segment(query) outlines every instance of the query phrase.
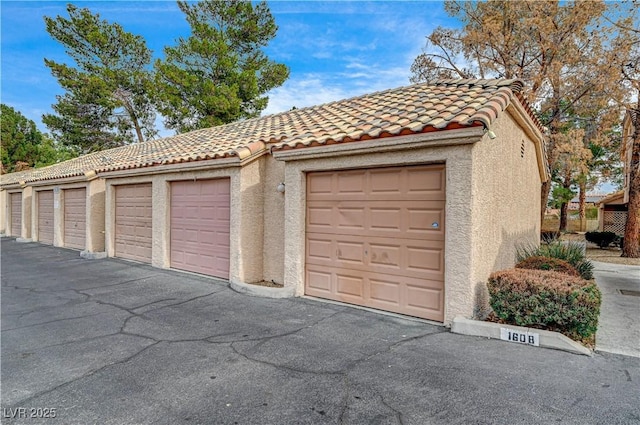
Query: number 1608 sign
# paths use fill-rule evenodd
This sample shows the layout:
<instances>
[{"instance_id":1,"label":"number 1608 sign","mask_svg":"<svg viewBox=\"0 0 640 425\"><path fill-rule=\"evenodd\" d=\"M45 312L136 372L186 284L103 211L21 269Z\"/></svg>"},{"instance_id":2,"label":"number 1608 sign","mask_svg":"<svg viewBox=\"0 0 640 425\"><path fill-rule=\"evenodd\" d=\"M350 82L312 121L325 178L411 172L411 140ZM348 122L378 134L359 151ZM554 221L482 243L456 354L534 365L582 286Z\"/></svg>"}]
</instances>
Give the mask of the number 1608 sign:
<instances>
[{"instance_id":1,"label":"number 1608 sign","mask_svg":"<svg viewBox=\"0 0 640 425\"><path fill-rule=\"evenodd\" d=\"M539 346L539 333L528 332L526 331L521 331L505 328L500 328L500 339L503 340L518 343L530 345Z\"/></svg>"}]
</instances>

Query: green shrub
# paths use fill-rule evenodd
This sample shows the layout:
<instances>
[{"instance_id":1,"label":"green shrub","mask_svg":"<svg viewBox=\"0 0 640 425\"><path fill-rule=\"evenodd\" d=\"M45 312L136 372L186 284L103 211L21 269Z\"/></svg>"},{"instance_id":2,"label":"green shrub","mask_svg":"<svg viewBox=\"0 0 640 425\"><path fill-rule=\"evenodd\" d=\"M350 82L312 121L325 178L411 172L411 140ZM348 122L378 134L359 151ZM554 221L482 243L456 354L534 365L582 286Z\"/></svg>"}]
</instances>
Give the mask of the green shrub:
<instances>
[{"instance_id":1,"label":"green shrub","mask_svg":"<svg viewBox=\"0 0 640 425\"><path fill-rule=\"evenodd\" d=\"M585 238L586 240L593 243L597 245L601 248L605 248L607 247L618 239L618 237L615 233L607 231L603 232L593 231L595 232L585 232Z\"/></svg>"},{"instance_id":2,"label":"green shrub","mask_svg":"<svg viewBox=\"0 0 640 425\"><path fill-rule=\"evenodd\" d=\"M556 241L548 244L541 244L540 246L522 247L518 249L517 256L517 263L530 257L539 256L560 259L566 261L574 267L583 279L590 280L593 278L593 264L585 257L584 246L578 243L572 242L568 243L564 243L560 241Z\"/></svg>"},{"instance_id":3,"label":"green shrub","mask_svg":"<svg viewBox=\"0 0 640 425\"><path fill-rule=\"evenodd\" d=\"M585 215L587 220L597 220L598 218L598 208L596 207L589 207L591 208L586 208L586 213Z\"/></svg>"},{"instance_id":4,"label":"green shrub","mask_svg":"<svg viewBox=\"0 0 640 425\"><path fill-rule=\"evenodd\" d=\"M521 261L514 267L521 269L546 270L550 270L566 274L577 277L581 276L574 267L566 261L560 259L538 256L532 256Z\"/></svg>"},{"instance_id":5,"label":"green shrub","mask_svg":"<svg viewBox=\"0 0 640 425\"><path fill-rule=\"evenodd\" d=\"M575 340L582 341L593 340L597 328L601 299L601 294L595 282L553 271L517 269L512 269L492 273L487 284L490 296L490 304L498 318L507 323L519 326L540 328L560 332Z\"/></svg>"},{"instance_id":6,"label":"green shrub","mask_svg":"<svg viewBox=\"0 0 640 425\"><path fill-rule=\"evenodd\" d=\"M544 243L550 243L560 238L560 232L558 231L542 231L541 234L541 241Z\"/></svg>"}]
</instances>

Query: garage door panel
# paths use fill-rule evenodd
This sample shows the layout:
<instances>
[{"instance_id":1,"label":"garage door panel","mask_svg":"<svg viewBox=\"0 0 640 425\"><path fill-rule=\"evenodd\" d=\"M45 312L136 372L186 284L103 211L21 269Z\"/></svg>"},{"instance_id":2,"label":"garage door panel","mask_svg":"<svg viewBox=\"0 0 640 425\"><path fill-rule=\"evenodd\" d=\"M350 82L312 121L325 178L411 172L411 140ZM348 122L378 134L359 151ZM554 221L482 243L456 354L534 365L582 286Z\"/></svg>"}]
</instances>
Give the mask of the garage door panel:
<instances>
[{"instance_id":1,"label":"garage door panel","mask_svg":"<svg viewBox=\"0 0 640 425\"><path fill-rule=\"evenodd\" d=\"M367 201L365 206L361 205L365 202L347 201L336 202L311 200L308 204L308 210L307 231L314 233L366 235L384 237L444 240L444 215L445 201L437 201L405 202L401 201L394 202L394 207L383 201Z\"/></svg>"},{"instance_id":2,"label":"garage door panel","mask_svg":"<svg viewBox=\"0 0 640 425\"><path fill-rule=\"evenodd\" d=\"M384 201L397 200L445 200L445 182L444 165L425 167L388 168L355 170L335 172L324 175L320 173L313 173L313 181L308 183L308 195L315 200L340 201L380 200Z\"/></svg>"},{"instance_id":3,"label":"garage door panel","mask_svg":"<svg viewBox=\"0 0 640 425\"><path fill-rule=\"evenodd\" d=\"M67 189L63 191L64 203L64 246L77 249L84 249L86 245L86 188L79 188L77 189Z\"/></svg>"},{"instance_id":4,"label":"garage door panel","mask_svg":"<svg viewBox=\"0 0 640 425\"><path fill-rule=\"evenodd\" d=\"M444 166L404 167L311 173L307 175L306 272L306 294L441 321L444 317L444 211L445 207Z\"/></svg>"},{"instance_id":5,"label":"garage door panel","mask_svg":"<svg viewBox=\"0 0 640 425\"><path fill-rule=\"evenodd\" d=\"M48 190L46 191L39 191L37 195L38 199L38 240L43 243L48 244L53 244L54 232L53 222L54 212L54 198L53 191Z\"/></svg>"},{"instance_id":6,"label":"garage door panel","mask_svg":"<svg viewBox=\"0 0 640 425\"><path fill-rule=\"evenodd\" d=\"M336 293L343 298L356 296L354 297L362 298L364 295L364 277L355 275L347 275L339 273L336 276Z\"/></svg>"},{"instance_id":7,"label":"garage door panel","mask_svg":"<svg viewBox=\"0 0 640 425\"><path fill-rule=\"evenodd\" d=\"M115 256L150 263L152 255L152 187L151 183L136 184L115 186L116 213L115 222Z\"/></svg>"},{"instance_id":8,"label":"garage door panel","mask_svg":"<svg viewBox=\"0 0 640 425\"><path fill-rule=\"evenodd\" d=\"M419 273L426 271L442 274L444 273L444 251L441 247L434 248L424 247L408 246L406 249L406 263L405 265L408 270L415 271Z\"/></svg>"},{"instance_id":9,"label":"garage door panel","mask_svg":"<svg viewBox=\"0 0 640 425\"><path fill-rule=\"evenodd\" d=\"M11 235L17 237L21 236L22 210L22 193L10 193L11 211Z\"/></svg>"},{"instance_id":10,"label":"garage door panel","mask_svg":"<svg viewBox=\"0 0 640 425\"><path fill-rule=\"evenodd\" d=\"M311 269L307 269L306 276L307 294L312 295L323 297L331 297L331 285L332 277L331 273Z\"/></svg>"},{"instance_id":11,"label":"garage door panel","mask_svg":"<svg viewBox=\"0 0 640 425\"><path fill-rule=\"evenodd\" d=\"M171 226L170 245L171 267L228 279L229 274L230 220L230 179L217 179L213 180L187 181L171 182Z\"/></svg>"},{"instance_id":12,"label":"garage door panel","mask_svg":"<svg viewBox=\"0 0 640 425\"><path fill-rule=\"evenodd\" d=\"M424 276L433 279L443 275L444 255L444 249L441 242L425 240L419 241L410 239L402 240L376 237L366 238L357 235L309 234L307 238L306 250L307 254L307 263L327 267L336 267L364 271L373 271L383 273L388 273L393 270L400 272L407 276L414 277Z\"/></svg>"}]
</instances>

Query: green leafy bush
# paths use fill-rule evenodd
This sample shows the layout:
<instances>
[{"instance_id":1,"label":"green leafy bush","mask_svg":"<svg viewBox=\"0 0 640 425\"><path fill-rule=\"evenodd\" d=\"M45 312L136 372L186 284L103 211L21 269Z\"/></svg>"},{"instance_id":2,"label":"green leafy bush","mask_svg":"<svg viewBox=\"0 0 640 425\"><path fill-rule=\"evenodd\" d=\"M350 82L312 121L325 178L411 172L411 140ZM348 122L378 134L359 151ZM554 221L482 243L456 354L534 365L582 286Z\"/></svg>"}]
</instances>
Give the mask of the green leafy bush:
<instances>
[{"instance_id":1,"label":"green leafy bush","mask_svg":"<svg viewBox=\"0 0 640 425\"><path fill-rule=\"evenodd\" d=\"M606 248L612 243L617 241L618 237L615 233L607 231L603 232L593 231L595 232L585 232L585 239L589 242L591 242L597 245L601 248Z\"/></svg>"},{"instance_id":2,"label":"green leafy bush","mask_svg":"<svg viewBox=\"0 0 640 425\"><path fill-rule=\"evenodd\" d=\"M492 273L487 284L490 296L490 304L498 318L505 323L519 326L540 328L560 332L575 340L582 341L593 340L597 327L601 301L601 294L595 282L553 271L517 269L512 269Z\"/></svg>"},{"instance_id":3,"label":"green leafy bush","mask_svg":"<svg viewBox=\"0 0 640 425\"><path fill-rule=\"evenodd\" d=\"M568 243L564 243L560 241L556 241L548 244L542 244L539 246L523 247L517 250L517 262L521 262L527 258L535 256L539 256L560 259L566 261L574 267L583 279L590 280L593 278L593 264L585 257L584 246L578 243L572 242Z\"/></svg>"},{"instance_id":4,"label":"green leafy bush","mask_svg":"<svg viewBox=\"0 0 640 425\"><path fill-rule=\"evenodd\" d=\"M540 256L532 256L521 261L514 267L521 269L546 270L550 270L571 275L571 276L580 277L580 275L574 267L566 261L560 259Z\"/></svg>"}]
</instances>

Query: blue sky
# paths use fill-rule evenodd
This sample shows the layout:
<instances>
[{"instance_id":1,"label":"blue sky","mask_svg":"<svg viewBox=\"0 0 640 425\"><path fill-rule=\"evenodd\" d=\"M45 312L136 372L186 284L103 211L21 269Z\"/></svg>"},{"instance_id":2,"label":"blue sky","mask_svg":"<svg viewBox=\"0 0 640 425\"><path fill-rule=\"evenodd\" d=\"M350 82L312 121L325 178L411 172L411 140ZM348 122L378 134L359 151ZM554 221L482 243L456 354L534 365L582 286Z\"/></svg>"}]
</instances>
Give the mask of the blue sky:
<instances>
[{"instance_id":1,"label":"blue sky","mask_svg":"<svg viewBox=\"0 0 640 425\"><path fill-rule=\"evenodd\" d=\"M290 80L269 94L270 101L265 113L274 113L297 107L314 105L375 91L409 84L411 63L424 46L425 38L438 25L450 27L459 24L446 15L441 2L429 1L270 1L269 5L279 27L277 36L266 49L269 57L290 66ZM63 47L50 38L45 29L43 16L67 16L65 7L68 2L50 1L42 2L1 0L1 101L15 108L37 123L41 130L47 131L41 122L42 114L51 112L51 106L62 91L44 64L44 58L68 62ZM189 35L189 27L174 1L92 1L72 3L99 13L102 18L120 23L126 30L143 36L156 57L161 57L163 45L173 45L177 37ZM161 135L171 135L170 131L162 131Z\"/></svg>"}]
</instances>

